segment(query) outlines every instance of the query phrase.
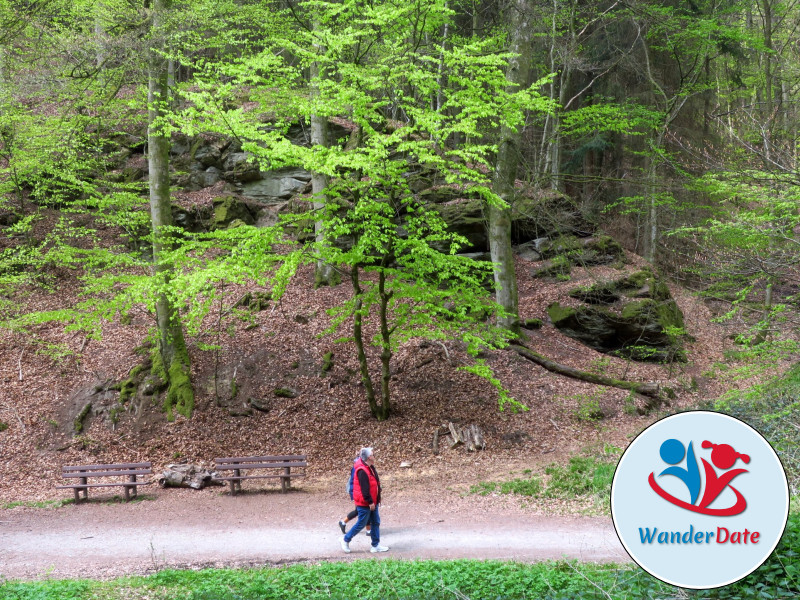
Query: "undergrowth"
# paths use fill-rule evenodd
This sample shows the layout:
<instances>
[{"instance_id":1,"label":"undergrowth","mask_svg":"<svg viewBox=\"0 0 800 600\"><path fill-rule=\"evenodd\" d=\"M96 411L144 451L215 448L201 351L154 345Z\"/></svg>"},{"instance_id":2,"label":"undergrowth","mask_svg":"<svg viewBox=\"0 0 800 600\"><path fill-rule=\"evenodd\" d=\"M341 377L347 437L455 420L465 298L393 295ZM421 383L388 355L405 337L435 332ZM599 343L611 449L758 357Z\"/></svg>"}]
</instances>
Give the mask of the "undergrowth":
<instances>
[{"instance_id":1,"label":"undergrowth","mask_svg":"<svg viewBox=\"0 0 800 600\"><path fill-rule=\"evenodd\" d=\"M484 481L470 487L469 493L481 495L500 494L513 494L521 496L571 500L589 498L599 507L607 507L609 495L619 449L608 446L599 456L572 456L567 465L552 463L546 467L542 476L528 472L527 477L517 478L504 482Z\"/></svg>"}]
</instances>

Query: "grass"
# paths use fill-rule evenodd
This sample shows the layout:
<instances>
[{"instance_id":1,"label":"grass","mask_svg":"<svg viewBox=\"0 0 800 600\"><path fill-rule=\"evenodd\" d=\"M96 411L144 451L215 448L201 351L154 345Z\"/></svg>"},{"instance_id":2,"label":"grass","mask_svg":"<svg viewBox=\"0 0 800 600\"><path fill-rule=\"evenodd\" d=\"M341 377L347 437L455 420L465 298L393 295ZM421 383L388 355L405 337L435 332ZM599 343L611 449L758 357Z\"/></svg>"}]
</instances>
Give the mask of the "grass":
<instances>
[{"instance_id":1,"label":"grass","mask_svg":"<svg viewBox=\"0 0 800 600\"><path fill-rule=\"evenodd\" d=\"M767 562L750 576L733 585L714 590L700 591L683 590L661 583L633 565L594 564L563 561L528 564L480 560L427 561L367 560L253 569L211 569L196 571L166 570L150 576L121 578L109 581L77 580L50 580L35 582L0 581L0 598L7 600L340 600L348 599L373 600L385 599L400 600L563 600L579 598L587 600L692 599L787 599L800 597L800 513L793 512L781 543Z\"/></svg>"},{"instance_id":2,"label":"grass","mask_svg":"<svg viewBox=\"0 0 800 600\"><path fill-rule=\"evenodd\" d=\"M462 600L534 598L545 600L559 600L569 598L605 598L595 586L627 594L622 587L632 574L613 565L595 565L564 561L532 564L491 561L462 560L456 561L425 561L365 560L350 563L342 562L242 570L163 571L148 577L123 578L105 582L86 580L45 581L29 583L9 582L0 585L0 596L5 600L275 600L385 599L410 600Z\"/></svg>"},{"instance_id":3,"label":"grass","mask_svg":"<svg viewBox=\"0 0 800 600\"><path fill-rule=\"evenodd\" d=\"M74 503L74 499L63 499L59 500L37 501L14 501L0 504L0 509L12 509L18 507L22 507L46 509L53 509Z\"/></svg>"},{"instance_id":4,"label":"grass","mask_svg":"<svg viewBox=\"0 0 800 600\"><path fill-rule=\"evenodd\" d=\"M517 478L504 482L482 481L470 487L469 493L484 496L497 493L507 495L511 494L528 497L537 497L572 500L590 498L599 506L606 506L616 464L615 458L620 449L606 448L600 456L580 456L572 457L567 465L552 463L545 468L543 477L534 474L529 470L525 470L526 478Z\"/></svg>"}]
</instances>

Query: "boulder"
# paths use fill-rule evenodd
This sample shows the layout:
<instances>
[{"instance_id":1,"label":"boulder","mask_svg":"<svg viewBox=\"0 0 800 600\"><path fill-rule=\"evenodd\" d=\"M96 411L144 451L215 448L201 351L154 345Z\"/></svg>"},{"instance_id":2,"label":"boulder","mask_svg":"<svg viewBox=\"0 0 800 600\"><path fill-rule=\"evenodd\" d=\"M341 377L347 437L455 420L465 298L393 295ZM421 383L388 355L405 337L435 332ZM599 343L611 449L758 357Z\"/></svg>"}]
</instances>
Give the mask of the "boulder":
<instances>
[{"instance_id":1,"label":"boulder","mask_svg":"<svg viewBox=\"0 0 800 600\"><path fill-rule=\"evenodd\" d=\"M191 209L186 209L176 204L172 204L171 208L173 220L173 223L188 232L195 233L203 232L208 230L206 223L210 220L212 210L206 206L197 206Z\"/></svg>"},{"instance_id":2,"label":"boulder","mask_svg":"<svg viewBox=\"0 0 800 600\"><path fill-rule=\"evenodd\" d=\"M569 295L587 304L576 307L565 307L553 302L548 308L548 314L552 323L563 333L598 351L645 361L686 361L682 342L684 323L683 315L670 293L668 288L649 268L615 281L602 282L586 288L578 288L571 291Z\"/></svg>"},{"instance_id":3,"label":"boulder","mask_svg":"<svg viewBox=\"0 0 800 600\"><path fill-rule=\"evenodd\" d=\"M478 199L457 199L441 204L437 204L436 208L442 218L447 225L449 231L460 235L467 239L467 244L460 250L471 252L484 252L489 250L488 238L483 211L482 201Z\"/></svg>"},{"instance_id":4,"label":"boulder","mask_svg":"<svg viewBox=\"0 0 800 600\"><path fill-rule=\"evenodd\" d=\"M259 172L257 179L243 180L240 176L237 180L241 182L238 188L241 195L267 204L281 202L287 200L296 194L310 192L311 173L303 169L291 168L286 168L273 171Z\"/></svg>"},{"instance_id":5,"label":"boulder","mask_svg":"<svg viewBox=\"0 0 800 600\"><path fill-rule=\"evenodd\" d=\"M225 195L217 197L212 200L213 210L212 225L212 229L224 229L228 227L235 221L239 220L248 225L252 225L254 220L249 208L245 202L233 195Z\"/></svg>"},{"instance_id":6,"label":"boulder","mask_svg":"<svg viewBox=\"0 0 800 600\"><path fill-rule=\"evenodd\" d=\"M226 154L223 164L224 178L228 181L238 184L243 184L259 180L261 176L258 164L249 152L233 151Z\"/></svg>"},{"instance_id":7,"label":"boulder","mask_svg":"<svg viewBox=\"0 0 800 600\"><path fill-rule=\"evenodd\" d=\"M525 189L518 193L511 206L512 212L512 238L514 242L520 244L537 238L546 237L554 238L563 235L588 236L594 229L585 219L576 201L568 196L552 190L534 189Z\"/></svg>"},{"instance_id":8,"label":"boulder","mask_svg":"<svg viewBox=\"0 0 800 600\"><path fill-rule=\"evenodd\" d=\"M566 256L572 265L581 266L591 266L602 265L625 261L624 251L621 245L608 235L602 235L591 237L581 238L571 235L564 235L551 240L540 243L538 249L542 257L546 259L553 258L557 256Z\"/></svg>"}]
</instances>

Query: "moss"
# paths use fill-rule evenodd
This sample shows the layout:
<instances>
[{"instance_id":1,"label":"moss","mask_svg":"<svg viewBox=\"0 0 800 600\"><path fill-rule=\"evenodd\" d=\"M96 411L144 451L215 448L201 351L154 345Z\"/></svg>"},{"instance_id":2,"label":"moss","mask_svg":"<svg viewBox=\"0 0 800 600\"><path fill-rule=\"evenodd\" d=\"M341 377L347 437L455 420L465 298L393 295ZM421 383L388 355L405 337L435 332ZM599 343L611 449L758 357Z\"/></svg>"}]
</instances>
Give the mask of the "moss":
<instances>
[{"instance_id":1,"label":"moss","mask_svg":"<svg viewBox=\"0 0 800 600\"><path fill-rule=\"evenodd\" d=\"M173 360L169 370L169 386L165 402L165 406L167 414L169 420L174 420L176 412L188 418L192 416L194 401L194 392L190 380L188 364L185 364L177 358Z\"/></svg>"},{"instance_id":2,"label":"moss","mask_svg":"<svg viewBox=\"0 0 800 600\"><path fill-rule=\"evenodd\" d=\"M285 388L277 388L274 390L274 394L279 397L288 398L294 398L299 395L297 391L290 388Z\"/></svg>"},{"instance_id":3,"label":"moss","mask_svg":"<svg viewBox=\"0 0 800 600\"><path fill-rule=\"evenodd\" d=\"M563 320L571 318L577 312L575 308L567 307L563 307L557 302L548 306L547 312L552 323L555 324Z\"/></svg>"},{"instance_id":4,"label":"moss","mask_svg":"<svg viewBox=\"0 0 800 600\"><path fill-rule=\"evenodd\" d=\"M9 427L9 424L5 422L1 421L0 422L0 432L6 431Z\"/></svg>"},{"instance_id":5,"label":"moss","mask_svg":"<svg viewBox=\"0 0 800 600\"><path fill-rule=\"evenodd\" d=\"M533 273L533 277L542 278L549 277L568 276L571 271L571 263L568 257L564 255L559 255L548 261L540 268Z\"/></svg>"},{"instance_id":6,"label":"moss","mask_svg":"<svg viewBox=\"0 0 800 600\"><path fill-rule=\"evenodd\" d=\"M120 405L112 408L109 412L109 418L112 423L116 425L119 421L120 414L122 413L124 409Z\"/></svg>"},{"instance_id":7,"label":"moss","mask_svg":"<svg viewBox=\"0 0 800 600\"><path fill-rule=\"evenodd\" d=\"M167 383L167 392L164 402L164 407L168 420L174 420L176 412L190 418L192 414L194 405L194 392L191 384L188 352L182 342L176 343L175 353L170 363L168 371L165 367L161 353L157 348L152 351L152 368L151 373L162 381Z\"/></svg>"},{"instance_id":8,"label":"moss","mask_svg":"<svg viewBox=\"0 0 800 600\"><path fill-rule=\"evenodd\" d=\"M670 328L684 328L683 316L675 301L661 302L648 298L641 300L628 303L623 309L621 314L623 318L638 323L643 323L652 320L656 320L664 331Z\"/></svg>"},{"instance_id":9,"label":"moss","mask_svg":"<svg viewBox=\"0 0 800 600\"><path fill-rule=\"evenodd\" d=\"M614 282L599 282L593 286L575 288L569 292L569 296L590 304L612 304L621 298L618 292L618 285Z\"/></svg>"},{"instance_id":10,"label":"moss","mask_svg":"<svg viewBox=\"0 0 800 600\"><path fill-rule=\"evenodd\" d=\"M168 381L167 373L164 364L162 355L158 348L153 347L150 354L152 363L151 373L160 379L165 382Z\"/></svg>"},{"instance_id":11,"label":"moss","mask_svg":"<svg viewBox=\"0 0 800 600\"><path fill-rule=\"evenodd\" d=\"M332 369L333 365L333 356L334 356L333 352L328 352L323 355L323 360L322 367L321 371L323 376Z\"/></svg>"},{"instance_id":12,"label":"moss","mask_svg":"<svg viewBox=\"0 0 800 600\"><path fill-rule=\"evenodd\" d=\"M213 212L212 224L215 229L233 228L242 224L253 224L253 218L246 206L238 199L232 195L218 196L212 200ZM236 223L239 219L242 223Z\"/></svg>"},{"instance_id":13,"label":"moss","mask_svg":"<svg viewBox=\"0 0 800 600\"><path fill-rule=\"evenodd\" d=\"M543 320L536 318L531 318L523 320L522 325L524 328L533 330L540 329L543 325Z\"/></svg>"},{"instance_id":14,"label":"moss","mask_svg":"<svg viewBox=\"0 0 800 600\"><path fill-rule=\"evenodd\" d=\"M190 161L194 161L197 152L200 148L203 145L204 141L202 137L198 136L193 142L190 148L189 155Z\"/></svg>"},{"instance_id":15,"label":"moss","mask_svg":"<svg viewBox=\"0 0 800 600\"><path fill-rule=\"evenodd\" d=\"M328 278L324 277L322 269L316 268L315 273L314 289L326 286L333 287L341 283L341 276L338 270L329 270L330 275Z\"/></svg>"},{"instance_id":16,"label":"moss","mask_svg":"<svg viewBox=\"0 0 800 600\"><path fill-rule=\"evenodd\" d=\"M73 424L73 428L76 434L82 432L84 425L84 421L91 411L92 405L91 403L87 403L78 414L75 418Z\"/></svg>"}]
</instances>

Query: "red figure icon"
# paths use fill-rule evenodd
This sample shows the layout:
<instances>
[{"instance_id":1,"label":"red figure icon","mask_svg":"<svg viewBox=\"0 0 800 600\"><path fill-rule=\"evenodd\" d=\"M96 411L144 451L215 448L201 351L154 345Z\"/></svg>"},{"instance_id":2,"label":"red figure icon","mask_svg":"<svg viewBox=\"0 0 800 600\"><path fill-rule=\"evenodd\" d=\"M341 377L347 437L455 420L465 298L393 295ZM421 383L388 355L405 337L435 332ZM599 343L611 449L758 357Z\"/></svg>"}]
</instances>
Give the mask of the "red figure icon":
<instances>
[{"instance_id":1,"label":"red figure icon","mask_svg":"<svg viewBox=\"0 0 800 600\"><path fill-rule=\"evenodd\" d=\"M701 459L705 472L705 491L699 506L703 508L708 507L730 483L738 475L749 472L745 469L736 469L725 472L719 477L714 469L705 459ZM750 457L745 454L738 453L729 444L714 444L707 440L702 442L701 447L705 449L712 448L711 458L713 465L720 469L730 469L739 458L747 465L750 461ZM731 486L730 489L736 494L737 502L730 510L735 511L727 514L738 514L746 508L746 501L739 491Z\"/></svg>"}]
</instances>

